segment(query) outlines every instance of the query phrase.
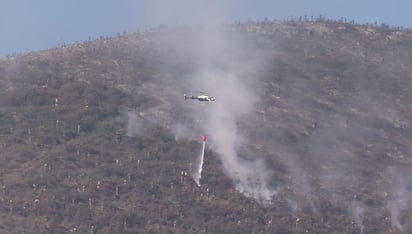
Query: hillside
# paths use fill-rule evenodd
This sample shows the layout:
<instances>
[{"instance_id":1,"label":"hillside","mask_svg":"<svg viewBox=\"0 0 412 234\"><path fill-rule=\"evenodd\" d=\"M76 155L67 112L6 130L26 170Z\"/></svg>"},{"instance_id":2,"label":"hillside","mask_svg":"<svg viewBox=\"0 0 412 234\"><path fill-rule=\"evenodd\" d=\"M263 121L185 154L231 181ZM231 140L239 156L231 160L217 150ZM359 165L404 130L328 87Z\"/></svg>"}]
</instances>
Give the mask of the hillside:
<instances>
[{"instance_id":1,"label":"hillside","mask_svg":"<svg viewBox=\"0 0 412 234\"><path fill-rule=\"evenodd\" d=\"M144 32L136 32L47 50L0 58L0 187L0 232L15 233L408 233L412 228L412 163L410 142L412 135L412 31L404 29L319 20L278 22L274 21L235 23L230 25L168 28L164 27ZM191 176L199 163L202 135L208 136L200 188ZM215 96L217 102L209 103L183 99L183 94L197 95L202 92Z\"/></svg>"}]
</instances>

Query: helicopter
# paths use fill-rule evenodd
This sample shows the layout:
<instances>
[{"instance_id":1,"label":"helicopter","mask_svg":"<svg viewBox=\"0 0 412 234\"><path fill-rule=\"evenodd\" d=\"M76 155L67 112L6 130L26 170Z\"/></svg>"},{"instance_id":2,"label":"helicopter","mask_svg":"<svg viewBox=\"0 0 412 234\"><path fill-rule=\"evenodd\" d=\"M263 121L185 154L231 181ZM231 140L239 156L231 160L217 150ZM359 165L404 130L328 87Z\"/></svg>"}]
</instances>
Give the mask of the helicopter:
<instances>
[{"instance_id":1,"label":"helicopter","mask_svg":"<svg viewBox=\"0 0 412 234\"><path fill-rule=\"evenodd\" d=\"M200 101L210 102L215 101L215 98L211 96L202 94L202 95L195 96L191 95L193 96L187 96L185 93L184 96L185 100L189 99L193 99L196 100L196 99Z\"/></svg>"}]
</instances>

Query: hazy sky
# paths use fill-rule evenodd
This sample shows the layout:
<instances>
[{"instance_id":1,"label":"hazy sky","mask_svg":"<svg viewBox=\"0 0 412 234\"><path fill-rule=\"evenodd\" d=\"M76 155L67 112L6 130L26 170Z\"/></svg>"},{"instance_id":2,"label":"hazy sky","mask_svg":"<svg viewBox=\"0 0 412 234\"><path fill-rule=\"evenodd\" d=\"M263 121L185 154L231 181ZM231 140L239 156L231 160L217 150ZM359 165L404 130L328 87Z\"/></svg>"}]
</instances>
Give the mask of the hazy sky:
<instances>
[{"instance_id":1,"label":"hazy sky","mask_svg":"<svg viewBox=\"0 0 412 234\"><path fill-rule=\"evenodd\" d=\"M259 19L288 19L301 16L315 17L322 15L331 19L345 18L360 23L384 23L394 26L412 28L412 0L347 0L343 1L323 0L171 0L0 0L0 57L10 54L50 48L66 43L79 42L103 36L110 36L127 31L143 30L162 24L169 25L198 23L205 19L229 22L236 20Z\"/></svg>"}]
</instances>

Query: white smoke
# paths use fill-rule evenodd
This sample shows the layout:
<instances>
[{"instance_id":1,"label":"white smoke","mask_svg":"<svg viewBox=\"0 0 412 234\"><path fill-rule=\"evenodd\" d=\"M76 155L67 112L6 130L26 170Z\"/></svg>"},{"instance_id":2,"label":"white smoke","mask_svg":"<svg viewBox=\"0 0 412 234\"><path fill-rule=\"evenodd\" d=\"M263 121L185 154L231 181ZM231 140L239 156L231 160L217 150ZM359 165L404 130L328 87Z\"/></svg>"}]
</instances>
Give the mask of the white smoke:
<instances>
[{"instance_id":1,"label":"white smoke","mask_svg":"<svg viewBox=\"0 0 412 234\"><path fill-rule=\"evenodd\" d=\"M363 222L364 218L365 206L363 203L357 201L353 201L351 204L349 211L351 216L352 216L356 223L360 228L360 234L363 234L364 228Z\"/></svg>"},{"instance_id":2,"label":"white smoke","mask_svg":"<svg viewBox=\"0 0 412 234\"><path fill-rule=\"evenodd\" d=\"M1 81L0 85L8 90L8 91L13 92L15 88L14 86L14 82L13 80L18 77L18 74L20 69L20 65L16 59L12 58L4 61L7 61L3 74L0 73L3 77L3 78Z\"/></svg>"},{"instance_id":3,"label":"white smoke","mask_svg":"<svg viewBox=\"0 0 412 234\"><path fill-rule=\"evenodd\" d=\"M233 181L236 189L248 196L261 200L271 200L272 196L276 194L276 190L270 187L272 173L260 155L239 155L239 148L247 144L246 139L241 137L241 131L239 122L245 119L254 111L254 107L259 101L252 84L256 84L259 78L256 66L261 66L266 57L254 50L254 60L249 55L245 56L245 48L249 48L245 38L240 37L220 25L228 18L224 2L211 0L206 3L202 1L181 0L170 2L154 0L147 5L148 12L152 13L143 17L147 21L156 24L181 25L201 25L192 30L188 30L180 35L174 34L162 41L162 46L168 51L176 51L173 55L178 56L183 53L182 59L193 58L191 62L192 69L198 72L191 79L191 85L190 90L181 90L183 94L195 89L215 97L217 101L212 103L201 103L197 101L188 101L184 103L188 115L192 117L195 127L203 130L199 135L205 134L209 137L211 149L217 152L221 158L224 171ZM172 127L171 130L176 130L176 139L187 138L187 136L182 136L182 130L187 129L180 126ZM166 95L167 90L163 90L161 95ZM247 77L246 73L257 75ZM243 61L242 56L250 59ZM182 88L186 85L183 81Z\"/></svg>"},{"instance_id":4,"label":"white smoke","mask_svg":"<svg viewBox=\"0 0 412 234\"><path fill-rule=\"evenodd\" d=\"M222 1L211 0L207 1L195 0L175 0L173 1L157 0L146 1L146 10L147 14L142 16L142 15L137 16L137 20L143 20L150 25L155 25L168 24L169 26L173 26L185 24L194 24L203 25L209 23L215 23L224 21L227 17L224 11Z\"/></svg>"},{"instance_id":5,"label":"white smoke","mask_svg":"<svg viewBox=\"0 0 412 234\"><path fill-rule=\"evenodd\" d=\"M408 209L410 206L410 199L411 193L407 190L408 184L408 175L406 175L400 171L395 171L395 167L389 167L388 170L388 174L387 174L390 179L391 183L391 187L390 189L391 193L388 201L387 202L387 208L391 215L391 221L392 227L399 229L401 231L405 230L404 229L401 223L401 217L402 211Z\"/></svg>"},{"instance_id":6,"label":"white smoke","mask_svg":"<svg viewBox=\"0 0 412 234\"><path fill-rule=\"evenodd\" d=\"M238 122L243 118L252 113L254 104L258 101L251 91L235 74L221 71L209 71L199 74L193 81L194 87L202 87L206 90L210 90L210 94L216 96L216 102L197 107L193 112L194 118L203 118L200 122L201 126L208 136L211 141L211 146L221 157L224 169L227 175L234 181L236 189L248 196L263 201L268 201L277 193L275 189L270 188L269 183L271 176L271 172L265 165L264 161L257 155L247 155L247 159L241 158L238 154L238 150L246 141L239 135L239 126Z\"/></svg>"},{"instance_id":7,"label":"white smoke","mask_svg":"<svg viewBox=\"0 0 412 234\"><path fill-rule=\"evenodd\" d=\"M401 225L400 221L400 217L402 206L401 202L397 199L396 200L392 200L387 202L388 209L391 215L391 221L392 227L395 227L402 231L403 231L402 225Z\"/></svg>"},{"instance_id":8,"label":"white smoke","mask_svg":"<svg viewBox=\"0 0 412 234\"><path fill-rule=\"evenodd\" d=\"M241 128L239 122L244 121L254 112L254 107L260 100L249 87L234 73L217 69L208 68L192 78L192 89L199 89L200 86L206 93L215 97L216 101L212 103L205 103L194 100L184 101L182 97L179 103L183 103L188 107L187 115L191 115L197 128L202 129L202 134L208 135L211 145L211 149L217 152L221 158L224 171L233 181L235 188L242 193L259 201L270 201L277 192L277 191L269 185L272 177L272 172L265 164L264 160L258 155L239 155L239 149L248 143L241 135ZM166 113L164 105L159 105L138 114L134 112L125 112L125 116L127 120L127 136L137 136L144 133L151 125L169 123L173 122L166 117L160 118ZM181 123L176 122L168 127L175 132L175 139L187 139L189 134L187 132L188 127ZM199 166L195 172L194 176L195 182L199 185L203 166L201 158ZM162 92L163 96L174 96L167 92ZM167 99L174 100L177 98L173 97Z\"/></svg>"},{"instance_id":9,"label":"white smoke","mask_svg":"<svg viewBox=\"0 0 412 234\"><path fill-rule=\"evenodd\" d=\"M261 200L270 200L277 191L269 187L272 174L259 155L238 155L239 147L247 145L246 138L241 138L239 122L249 117L255 111L254 107L260 100L250 84L256 82L257 77L245 77L249 80L242 80L238 75L240 71L245 71L244 66L234 55L224 49L230 47L232 51L242 51L242 40L233 38L229 38L218 29L208 27L204 31L198 30L193 37L188 39L187 34L168 40L163 46L176 48L180 51L187 51L196 55L197 60L193 63L198 73L190 78L188 90L173 90L164 89L165 85L159 83L152 85L145 84L146 89L149 87L153 93L161 93L161 97L165 102L144 111L144 118L151 122L159 120L159 124L164 124L175 133L175 139L194 139L188 136L208 135L211 149L217 152L221 158L224 171L233 181L236 189L248 196ZM132 136L145 130L146 124L138 114L127 113L128 124L128 135ZM217 101L210 103L206 103L195 100L184 101L182 94L191 90L200 90L207 94L215 97ZM169 115L178 109L183 113L177 118ZM182 41L191 41L197 46L188 48ZM249 65L257 63L248 61L249 72L253 74L253 68ZM151 82L169 82L161 79ZM230 61L233 65L228 65L225 61ZM183 81L182 86L188 87ZM203 130L194 135L199 129ZM218 57L220 61L213 61ZM185 121L187 117L192 117ZM180 92L181 96L176 95Z\"/></svg>"},{"instance_id":10,"label":"white smoke","mask_svg":"<svg viewBox=\"0 0 412 234\"><path fill-rule=\"evenodd\" d=\"M181 123L176 123L178 124L173 125L171 130L174 134L174 137L175 141L179 141L180 140L189 138L186 136L189 136L190 130L188 127Z\"/></svg>"},{"instance_id":11,"label":"white smoke","mask_svg":"<svg viewBox=\"0 0 412 234\"><path fill-rule=\"evenodd\" d=\"M126 119L127 125L127 136L132 137L134 137L143 134L146 130L148 126L147 125L147 121L146 121L140 116L134 112L124 112L124 115Z\"/></svg>"}]
</instances>

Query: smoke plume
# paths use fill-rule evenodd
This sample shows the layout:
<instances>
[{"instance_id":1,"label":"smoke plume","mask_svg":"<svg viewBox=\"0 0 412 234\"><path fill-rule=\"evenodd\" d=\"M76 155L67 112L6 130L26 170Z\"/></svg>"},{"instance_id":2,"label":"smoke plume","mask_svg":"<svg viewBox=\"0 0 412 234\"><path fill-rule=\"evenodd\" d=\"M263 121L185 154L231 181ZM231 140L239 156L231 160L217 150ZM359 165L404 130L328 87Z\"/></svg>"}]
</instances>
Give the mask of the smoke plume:
<instances>
[{"instance_id":1,"label":"smoke plume","mask_svg":"<svg viewBox=\"0 0 412 234\"><path fill-rule=\"evenodd\" d=\"M259 200L270 200L272 196L276 194L276 190L270 188L269 181L271 178L271 172L265 165L262 159L259 159L259 155L248 155L247 159L240 157L238 153L239 147L246 143L239 133L239 129L238 120L252 113L254 104L258 101L251 90L233 73L218 71L205 71L196 76L193 82L193 87L202 87L206 90L210 90L217 100L216 102L204 105L200 104L193 112L194 118L203 118L200 122L202 128L206 133L211 141L211 146L221 157L224 169L227 174L234 182L237 189L246 195Z\"/></svg>"},{"instance_id":2,"label":"smoke plume","mask_svg":"<svg viewBox=\"0 0 412 234\"><path fill-rule=\"evenodd\" d=\"M134 137L144 133L146 131L147 127L147 121L146 121L140 116L134 112L124 112L124 115L126 119L127 123L127 136L132 137Z\"/></svg>"},{"instance_id":3,"label":"smoke plume","mask_svg":"<svg viewBox=\"0 0 412 234\"><path fill-rule=\"evenodd\" d=\"M233 30L216 25L217 19L225 19L225 11L216 4L210 4L202 10L191 11L192 4L184 0L169 6L154 0L149 7L158 14L151 15L151 20L179 23L186 20L187 12L194 18L191 22L202 23L203 27L194 27L171 34L160 42L160 46L169 54L166 58L185 62L188 75L172 81L180 85L176 90L164 89L171 81L167 79L155 81L154 87L161 87L155 91L171 103L152 108L152 113L171 113L170 109L181 109L189 120L185 122L175 116L160 120L174 131L177 139L189 139L204 134L209 137L210 148L219 154L225 172L233 181L235 187L247 196L260 200L269 200L282 189L290 191L298 204L303 203L298 199L332 199L346 189L348 197L364 189L377 193L381 189L394 190L383 185L391 179L381 177L380 171L384 171L387 164L380 163L391 158L390 163L398 163L400 154L407 154L402 146L406 141L396 139L400 128L410 129L410 119L406 111L396 111L397 103L392 102L400 97L380 86L378 81L356 76L360 74L375 77L358 67L357 61L348 49L332 48L338 67L323 68L323 63L310 63L311 49L307 53L308 61L289 54L300 53L299 40L287 42L294 37L280 36L279 43L275 33L271 41L273 48L262 48L250 46L257 41ZM244 123L255 117L259 107L270 106L262 112L277 119L262 119L256 134L263 142L264 149L256 152L268 152L269 157L241 150L243 146L250 144L247 139L257 140L245 135ZM276 171L265 162L269 159L277 160L286 168L285 173L290 184L275 188L271 187ZM270 69L270 81L261 82L272 86L266 96L257 88L262 76L262 68L268 61L268 53L278 61ZM215 97L217 102L205 103L194 101L181 102L183 93L190 95L199 95L198 90ZM394 226L399 226L399 209L389 201L388 206L392 211ZM404 84L396 77L390 81L402 87L411 87L410 83ZM360 223L361 209L354 209L353 215ZM364 169L369 162L375 163L374 170ZM376 185L370 181L384 181ZM403 132L406 140L411 135ZM326 192L319 196L319 190ZM346 207L353 207L349 201ZM176 15L183 17L176 20ZM332 47L325 42L325 47ZM365 48L352 49L358 51Z\"/></svg>"},{"instance_id":4,"label":"smoke plume","mask_svg":"<svg viewBox=\"0 0 412 234\"><path fill-rule=\"evenodd\" d=\"M390 193L389 198L386 205L389 212L391 216L391 221L392 227L402 231L404 231L404 228L401 222L402 211L409 209L411 207L411 203L410 199L411 193L408 189L408 185L410 184L410 175L409 177L410 172L399 171L399 168L395 169L394 167L389 167L387 171L386 175L389 179L391 181L389 189Z\"/></svg>"},{"instance_id":5,"label":"smoke plume","mask_svg":"<svg viewBox=\"0 0 412 234\"><path fill-rule=\"evenodd\" d=\"M242 136L239 121L248 117L254 110L254 106L260 102L253 85L257 83L259 78L257 65L266 57L261 54L256 55L254 60L245 60L245 48L250 47L247 40L234 33L230 34L221 24L224 20L228 18L223 5L217 1L210 1L206 4L199 2L201 7L191 1L182 0L168 4L162 1L151 1L148 7L154 13L145 17L148 21L157 23L168 22L172 25L191 24L201 24L193 30L189 30L179 35L174 34L162 41L160 47L167 51L175 51L174 56L182 56L182 61L191 58L191 68L194 72L192 77L187 78L189 86L184 81L180 81L182 85L179 90L174 90L181 94L185 93L189 95L200 95L199 91L215 97L217 101L212 103L201 103L197 101L173 102L174 108L184 108L186 114L193 119L189 121L195 126L186 126L175 119L168 122L170 129L175 131L176 139L189 138L182 130L187 129L199 130L198 135L207 135L210 140L210 148L218 153L221 159L225 173L232 179L236 189L248 196L260 200L270 200L277 191L269 186L272 174L260 155L239 155L240 147L249 143ZM169 100L180 100L173 91L163 89L160 93ZM166 106L156 108L166 110ZM254 74L248 77L244 74ZM161 84L156 84L160 87L165 87ZM189 93L194 90L198 92Z\"/></svg>"},{"instance_id":6,"label":"smoke plume","mask_svg":"<svg viewBox=\"0 0 412 234\"><path fill-rule=\"evenodd\" d=\"M363 221L364 217L365 207L362 203L357 201L353 201L350 207L350 215L352 216L356 223L360 228L360 234L363 234L364 228Z\"/></svg>"}]
</instances>

